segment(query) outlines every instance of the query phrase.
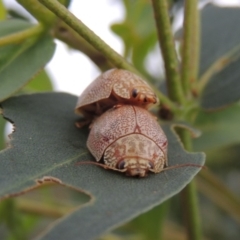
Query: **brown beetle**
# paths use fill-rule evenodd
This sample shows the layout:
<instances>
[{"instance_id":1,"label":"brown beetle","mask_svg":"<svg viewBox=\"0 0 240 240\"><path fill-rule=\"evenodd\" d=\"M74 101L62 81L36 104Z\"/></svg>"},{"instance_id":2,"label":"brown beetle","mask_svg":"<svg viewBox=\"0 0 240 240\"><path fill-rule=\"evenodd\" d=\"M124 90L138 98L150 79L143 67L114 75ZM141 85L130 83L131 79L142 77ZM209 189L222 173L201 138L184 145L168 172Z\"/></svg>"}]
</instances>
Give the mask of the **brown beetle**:
<instances>
[{"instance_id":1,"label":"brown beetle","mask_svg":"<svg viewBox=\"0 0 240 240\"><path fill-rule=\"evenodd\" d=\"M92 123L90 127L91 129L87 142L87 146L90 151L97 161L103 160L107 168L108 168L122 172L126 172L126 175L133 176L145 177L149 171L156 173L161 172L166 165L167 167L167 148L168 142L166 136L153 115L143 108L132 105L117 105L104 113Z\"/></svg>"},{"instance_id":2,"label":"brown beetle","mask_svg":"<svg viewBox=\"0 0 240 240\"><path fill-rule=\"evenodd\" d=\"M157 97L151 88L146 82L136 75L126 70L118 69L112 69L105 72L92 82L83 92L78 99L77 104L75 110L76 113L81 113L87 120L88 118L90 123L94 117L99 116L104 112L112 107L117 104L126 104L137 105L147 109L153 104L155 104L159 101Z\"/></svg>"}]
</instances>

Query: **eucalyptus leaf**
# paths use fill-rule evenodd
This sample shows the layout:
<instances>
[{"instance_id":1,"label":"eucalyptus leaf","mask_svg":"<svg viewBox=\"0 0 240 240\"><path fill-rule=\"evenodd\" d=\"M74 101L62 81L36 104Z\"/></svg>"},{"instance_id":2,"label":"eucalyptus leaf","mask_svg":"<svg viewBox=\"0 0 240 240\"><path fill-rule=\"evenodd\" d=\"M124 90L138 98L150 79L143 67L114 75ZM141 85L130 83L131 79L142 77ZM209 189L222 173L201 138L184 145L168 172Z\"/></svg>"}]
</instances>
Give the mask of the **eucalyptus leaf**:
<instances>
[{"instance_id":1,"label":"eucalyptus leaf","mask_svg":"<svg viewBox=\"0 0 240 240\"><path fill-rule=\"evenodd\" d=\"M47 36L39 37L37 40L29 39L18 45L11 45L5 46L0 48L0 101L2 101L15 93L19 90L33 78L46 64L50 60L54 53L55 49L55 45L52 38L46 35ZM9 26L12 34L13 28L15 31L19 31L19 29L23 29L29 25L29 23L19 20L18 19L16 26L20 25L20 28L14 28L12 22L5 21L5 25L4 26L2 32L10 34L8 27Z\"/></svg>"},{"instance_id":2,"label":"eucalyptus leaf","mask_svg":"<svg viewBox=\"0 0 240 240\"><path fill-rule=\"evenodd\" d=\"M34 25L26 21L13 19L9 19L11 20L0 21L0 37L2 37L10 35L27 29L33 26ZM0 71L3 67L4 66L8 64L8 63L6 60L14 57L20 48L20 46L15 44L16 45L9 45L11 44L0 47Z\"/></svg>"},{"instance_id":3,"label":"eucalyptus leaf","mask_svg":"<svg viewBox=\"0 0 240 240\"><path fill-rule=\"evenodd\" d=\"M228 105L238 101L240 98L240 67L239 69L240 63L240 55L238 58L230 60L226 67L220 71L215 73L209 80L204 88L200 98L202 108L210 110L213 109L221 108Z\"/></svg>"},{"instance_id":4,"label":"eucalyptus leaf","mask_svg":"<svg viewBox=\"0 0 240 240\"><path fill-rule=\"evenodd\" d=\"M33 24L27 21L22 20L18 19L7 19L9 20L0 21L0 37L5 36L28 29L30 27L34 26Z\"/></svg>"},{"instance_id":5,"label":"eucalyptus leaf","mask_svg":"<svg viewBox=\"0 0 240 240\"><path fill-rule=\"evenodd\" d=\"M210 112L201 111L199 112L194 124L197 128L201 130L202 133L200 137L193 140L194 148L197 151L204 151L231 145L240 143L239 125L240 121L240 104L236 104L232 106L223 110L214 112Z\"/></svg>"},{"instance_id":6,"label":"eucalyptus leaf","mask_svg":"<svg viewBox=\"0 0 240 240\"><path fill-rule=\"evenodd\" d=\"M201 49L200 72L201 77L199 83L201 87L200 103L203 108L208 110L220 108L233 103L240 99L240 84L239 80L240 74L239 66L240 62L240 30L238 24L240 20L240 8L226 7L222 8L211 5L207 5L202 11L202 28Z\"/></svg>"},{"instance_id":7,"label":"eucalyptus leaf","mask_svg":"<svg viewBox=\"0 0 240 240\"><path fill-rule=\"evenodd\" d=\"M74 108L78 97L62 93L41 93L43 94L24 95L11 98L2 103L3 116L14 124L15 130L11 137L11 147L0 153L0 197L15 196L45 181L53 181L86 193L91 196L90 202L56 222L55 226L47 231L40 239L69 239L73 240L78 239L93 239L107 231L153 208L180 191L188 184L201 168L190 166L172 169L160 174L151 174L143 179L127 177L123 174L108 170L92 165L76 165L82 161L94 161L86 147L86 141L88 134L88 129L77 129L74 124L78 117L74 115ZM203 165L204 161L204 153L188 153L184 151L180 142L170 126L163 126L169 141L169 152L168 157L170 166L178 164L191 163Z\"/></svg>"},{"instance_id":8,"label":"eucalyptus leaf","mask_svg":"<svg viewBox=\"0 0 240 240\"><path fill-rule=\"evenodd\" d=\"M51 80L49 76L45 70L43 70L32 79L23 89L23 91L30 92L49 91L53 90L53 86Z\"/></svg>"},{"instance_id":9,"label":"eucalyptus leaf","mask_svg":"<svg viewBox=\"0 0 240 240\"><path fill-rule=\"evenodd\" d=\"M201 32L201 45L200 68L200 76L206 72L211 65L221 57L233 50L236 46L240 45L240 30L239 26L240 18L240 8L236 7L219 7L209 4L201 11L201 23L202 27Z\"/></svg>"}]
</instances>

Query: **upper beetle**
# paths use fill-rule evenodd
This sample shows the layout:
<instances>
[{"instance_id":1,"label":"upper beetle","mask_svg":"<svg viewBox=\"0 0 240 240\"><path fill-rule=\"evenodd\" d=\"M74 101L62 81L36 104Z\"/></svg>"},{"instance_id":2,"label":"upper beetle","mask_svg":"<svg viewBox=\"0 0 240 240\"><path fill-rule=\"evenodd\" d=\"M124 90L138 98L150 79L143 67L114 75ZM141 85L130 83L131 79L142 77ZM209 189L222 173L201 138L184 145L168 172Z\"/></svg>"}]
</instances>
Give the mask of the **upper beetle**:
<instances>
[{"instance_id":1,"label":"upper beetle","mask_svg":"<svg viewBox=\"0 0 240 240\"><path fill-rule=\"evenodd\" d=\"M142 79L136 75L126 70L118 69L112 69L105 72L93 81L83 92L78 99L77 104L75 110L76 113L82 113L86 119L90 119L90 121L95 117L100 115L104 112L112 107L117 104L128 104L140 106L147 109L153 104L155 104L158 102L158 98L149 85Z\"/></svg>"}]
</instances>

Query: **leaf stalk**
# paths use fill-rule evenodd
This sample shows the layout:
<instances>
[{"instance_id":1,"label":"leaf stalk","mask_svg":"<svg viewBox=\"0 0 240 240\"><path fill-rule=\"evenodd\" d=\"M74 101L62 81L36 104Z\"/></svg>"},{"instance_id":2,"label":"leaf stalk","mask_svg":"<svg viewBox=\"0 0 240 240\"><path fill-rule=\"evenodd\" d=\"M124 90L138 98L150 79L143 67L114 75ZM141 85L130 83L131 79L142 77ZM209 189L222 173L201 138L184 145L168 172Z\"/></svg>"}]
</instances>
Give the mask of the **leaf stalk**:
<instances>
[{"instance_id":1,"label":"leaf stalk","mask_svg":"<svg viewBox=\"0 0 240 240\"><path fill-rule=\"evenodd\" d=\"M191 86L197 79L199 62L199 21L198 0L185 0L184 11L183 35L182 50L182 58L181 75L181 79L183 86L184 92L186 96L190 96Z\"/></svg>"},{"instance_id":2,"label":"leaf stalk","mask_svg":"<svg viewBox=\"0 0 240 240\"><path fill-rule=\"evenodd\" d=\"M202 240L200 215L198 205L197 191L196 188L195 182L194 180L186 186L181 193L181 202L183 211L183 215L184 217L187 230L188 239L191 240ZM185 129L179 129L178 133L184 145L186 150L190 151L192 148L192 144L190 132Z\"/></svg>"},{"instance_id":3,"label":"leaf stalk","mask_svg":"<svg viewBox=\"0 0 240 240\"><path fill-rule=\"evenodd\" d=\"M158 36L160 47L164 61L166 74L166 78L169 96L171 100L175 101L181 104L184 104L185 100L183 93L183 90L181 84L179 70L179 64L175 47L171 26L170 20L168 12L168 5L167 0L152 0L153 8L155 17Z\"/></svg>"},{"instance_id":4,"label":"leaf stalk","mask_svg":"<svg viewBox=\"0 0 240 240\"><path fill-rule=\"evenodd\" d=\"M32 27L22 31L0 38L0 47L12 44L17 44L22 42L32 37L34 37L41 34L44 30L44 27L40 24L39 24Z\"/></svg>"},{"instance_id":5,"label":"leaf stalk","mask_svg":"<svg viewBox=\"0 0 240 240\"><path fill-rule=\"evenodd\" d=\"M32 15L40 22L44 24L46 26L52 26L52 25L56 19L56 16L50 11L41 4L35 0L18 0L16 1L20 4Z\"/></svg>"}]
</instances>

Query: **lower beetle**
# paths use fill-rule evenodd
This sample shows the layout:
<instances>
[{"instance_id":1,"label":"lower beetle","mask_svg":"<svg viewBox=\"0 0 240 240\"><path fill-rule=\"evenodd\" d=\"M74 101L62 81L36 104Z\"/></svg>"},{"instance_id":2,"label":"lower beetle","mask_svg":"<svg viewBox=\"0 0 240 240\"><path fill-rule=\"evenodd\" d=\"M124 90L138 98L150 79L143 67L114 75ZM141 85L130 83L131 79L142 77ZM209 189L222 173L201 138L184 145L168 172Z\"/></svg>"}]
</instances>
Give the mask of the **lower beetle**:
<instances>
[{"instance_id":1,"label":"lower beetle","mask_svg":"<svg viewBox=\"0 0 240 240\"><path fill-rule=\"evenodd\" d=\"M91 128L87 143L88 148L97 161L99 161L103 158L104 163L107 168L122 172L126 172L126 175L133 176L145 177L149 171L151 172L158 173L162 171L167 164L167 151L168 141L162 129L153 115L146 110L140 107L132 105L115 105L114 107L104 113L93 122L90 127Z\"/></svg>"}]
</instances>

